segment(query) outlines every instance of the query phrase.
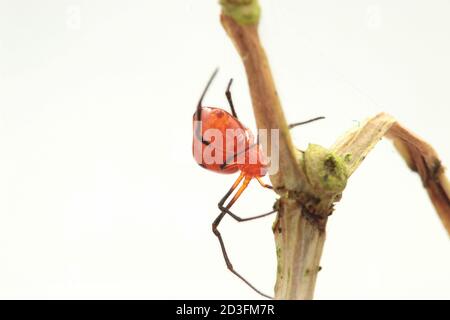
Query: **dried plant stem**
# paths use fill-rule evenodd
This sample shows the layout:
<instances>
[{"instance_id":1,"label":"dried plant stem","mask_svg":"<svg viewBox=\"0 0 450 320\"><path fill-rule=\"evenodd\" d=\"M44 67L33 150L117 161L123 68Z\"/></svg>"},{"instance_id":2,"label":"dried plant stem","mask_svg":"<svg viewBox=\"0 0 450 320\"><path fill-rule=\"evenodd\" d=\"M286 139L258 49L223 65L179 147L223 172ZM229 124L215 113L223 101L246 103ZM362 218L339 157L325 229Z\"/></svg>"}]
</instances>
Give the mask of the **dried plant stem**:
<instances>
[{"instance_id":1,"label":"dried plant stem","mask_svg":"<svg viewBox=\"0 0 450 320\"><path fill-rule=\"evenodd\" d=\"M281 299L312 299L314 290L316 276L325 239L325 224L328 213L324 215L320 222L309 219L302 212L302 207L298 205L298 195L302 193L306 184L306 177L299 165L297 152L293 145L275 86L267 58L259 38L256 24L241 25L231 17L221 14L221 23L234 43L242 59L246 70L254 112L258 128L271 129L280 129L279 149L280 153L279 173L270 177L275 190L281 195L279 203L279 214L274 232L277 244L278 264L278 278L275 291L275 297ZM271 149L271 141L268 141L267 149ZM292 275L292 279L288 279L284 275ZM293 246L298 249L293 250Z\"/></svg>"},{"instance_id":2,"label":"dried plant stem","mask_svg":"<svg viewBox=\"0 0 450 320\"><path fill-rule=\"evenodd\" d=\"M278 299L312 299L314 292L317 274L320 269L320 261L325 240L325 224L322 229L314 220L309 220L296 200L282 197L278 219L274 226L274 232L276 244L278 265L277 268L277 278L275 288L275 297Z\"/></svg>"},{"instance_id":3,"label":"dried plant stem","mask_svg":"<svg viewBox=\"0 0 450 320\"><path fill-rule=\"evenodd\" d=\"M280 101L275 86L267 58L258 36L257 25L240 25L232 18L222 14L221 21L224 28L234 43L241 57L245 67L256 121L258 128L271 129L280 129L280 140L279 144L280 152L284 157L280 157L280 167L283 168L276 176L271 177L273 185L277 187L283 186L289 188L297 186L301 181L302 173L299 169L295 159L295 151L289 132L288 126L282 110ZM269 138L267 149L271 150L271 142Z\"/></svg>"},{"instance_id":4,"label":"dried plant stem","mask_svg":"<svg viewBox=\"0 0 450 320\"><path fill-rule=\"evenodd\" d=\"M381 113L369 119L360 126L344 135L332 148L338 155L351 154L352 158L348 165L350 169L350 174L356 169L370 151L381 138L385 136L393 141L394 145L406 162L410 169L418 173L442 222L444 227L450 236L450 185L446 176L445 171L437 154L430 145L402 126L392 117L385 113Z\"/></svg>"},{"instance_id":5,"label":"dried plant stem","mask_svg":"<svg viewBox=\"0 0 450 320\"><path fill-rule=\"evenodd\" d=\"M437 154L433 148L427 143L413 134L396 122L395 122L387 134L387 137L393 140L395 146L410 168L412 170L417 172L421 178L423 185L426 189L431 200L445 228L450 236L450 184L445 174L445 171Z\"/></svg>"},{"instance_id":6,"label":"dried plant stem","mask_svg":"<svg viewBox=\"0 0 450 320\"><path fill-rule=\"evenodd\" d=\"M270 177L275 190L280 196L278 203L278 215L273 227L277 251L278 268L275 289L275 299L312 299L320 261L325 240L326 221L333 210L334 202L339 201L349 176L355 171L379 140L386 135L391 138L410 168L418 172L429 195L445 227L450 235L450 217L449 184L437 155L431 147L398 124L391 116L382 113L368 120L362 125L344 135L330 150L316 145L310 145L304 153L297 151L292 142L265 52L260 42L257 28L260 12L258 0L221 0L222 10L221 23L238 50L245 67L256 121L259 129L280 129L280 141L270 141L270 134L266 149L270 151L272 143L278 143L280 157L278 173Z\"/></svg>"}]
</instances>

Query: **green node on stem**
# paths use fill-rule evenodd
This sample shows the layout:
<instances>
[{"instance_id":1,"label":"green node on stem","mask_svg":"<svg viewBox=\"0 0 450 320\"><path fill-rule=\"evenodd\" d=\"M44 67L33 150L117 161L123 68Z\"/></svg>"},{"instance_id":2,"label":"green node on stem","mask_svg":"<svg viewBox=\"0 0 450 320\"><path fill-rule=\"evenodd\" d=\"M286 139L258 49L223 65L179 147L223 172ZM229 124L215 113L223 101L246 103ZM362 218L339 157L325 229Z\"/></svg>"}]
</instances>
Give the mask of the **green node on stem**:
<instances>
[{"instance_id":1,"label":"green node on stem","mask_svg":"<svg viewBox=\"0 0 450 320\"><path fill-rule=\"evenodd\" d=\"M231 17L239 24L243 25L256 24L259 22L260 14L261 10L259 4L257 0L219 0L221 5L223 14Z\"/></svg>"},{"instance_id":2,"label":"green node on stem","mask_svg":"<svg viewBox=\"0 0 450 320\"><path fill-rule=\"evenodd\" d=\"M339 156L330 150L319 145L313 144L309 144L309 145L303 156L303 164L306 176L314 190L326 193L327 194L340 194L345 188L349 174L346 162L347 157L343 158Z\"/></svg>"}]
</instances>

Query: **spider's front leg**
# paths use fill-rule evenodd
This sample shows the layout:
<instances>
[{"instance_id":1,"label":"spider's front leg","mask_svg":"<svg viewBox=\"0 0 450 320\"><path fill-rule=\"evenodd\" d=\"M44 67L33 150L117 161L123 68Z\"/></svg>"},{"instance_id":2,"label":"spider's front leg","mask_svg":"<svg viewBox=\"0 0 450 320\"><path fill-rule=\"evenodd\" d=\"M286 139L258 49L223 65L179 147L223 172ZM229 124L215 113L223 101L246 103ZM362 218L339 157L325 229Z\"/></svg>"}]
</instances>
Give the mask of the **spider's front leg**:
<instances>
[{"instance_id":1,"label":"spider's front leg","mask_svg":"<svg viewBox=\"0 0 450 320\"><path fill-rule=\"evenodd\" d=\"M278 211L279 210L275 209L269 212L262 214L246 218L244 218L240 217L229 210L229 209L234 202L229 204L226 206L224 206L225 200L226 202L227 197L225 197L221 199L221 200L218 204L218 208L223 212L225 212L231 216L234 219L239 222L243 222L257 219L265 217L270 215ZM236 194L236 199L238 198L248 185L251 179L247 178L246 178L243 184ZM265 188L272 189L274 188L270 185L266 184L258 177L255 179Z\"/></svg>"}]
</instances>

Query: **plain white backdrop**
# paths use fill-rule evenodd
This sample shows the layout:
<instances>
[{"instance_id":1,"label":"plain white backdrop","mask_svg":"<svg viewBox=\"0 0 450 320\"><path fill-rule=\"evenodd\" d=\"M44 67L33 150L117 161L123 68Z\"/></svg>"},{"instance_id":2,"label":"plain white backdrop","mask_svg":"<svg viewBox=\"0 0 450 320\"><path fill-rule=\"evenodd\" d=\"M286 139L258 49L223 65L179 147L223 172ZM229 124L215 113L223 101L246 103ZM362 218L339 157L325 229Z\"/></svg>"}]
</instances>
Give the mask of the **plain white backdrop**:
<instances>
[{"instance_id":1,"label":"plain white backdrop","mask_svg":"<svg viewBox=\"0 0 450 320\"><path fill-rule=\"evenodd\" d=\"M191 156L192 114L201 91L212 70L219 65L220 72L204 102L208 105L227 107L224 90L229 77L235 78L233 93L239 116L248 127L255 128L244 70L236 52L219 23L219 6L216 0L140 1L82 0L0 1L0 298L216 298L251 299L260 297L226 270L218 244L211 231L211 222L218 213L216 205L236 177L214 174L197 166ZM292 122L324 115L328 119L294 130L295 144L304 149L309 142L330 146L337 137L363 119L385 110L434 146L445 164L449 166L450 70L450 0L421 1L397 0L294 1L261 0L262 14L260 29L287 118ZM328 225L328 235L316 290L316 299L340 298L450 298L450 242L417 176L409 171L389 141L381 141L352 178ZM221 228L235 267L261 290L273 293L276 265L271 218L239 225L227 218ZM276 195L252 183L234 210L244 217L270 210Z\"/></svg>"}]
</instances>

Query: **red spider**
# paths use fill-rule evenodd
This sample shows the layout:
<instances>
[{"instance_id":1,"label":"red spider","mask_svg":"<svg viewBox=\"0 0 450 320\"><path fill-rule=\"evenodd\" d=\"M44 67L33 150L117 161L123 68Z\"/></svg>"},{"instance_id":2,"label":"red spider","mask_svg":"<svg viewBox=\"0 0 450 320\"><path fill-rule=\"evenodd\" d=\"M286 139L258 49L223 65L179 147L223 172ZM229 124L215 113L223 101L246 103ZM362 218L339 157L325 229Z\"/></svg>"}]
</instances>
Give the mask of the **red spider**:
<instances>
[{"instance_id":1,"label":"red spider","mask_svg":"<svg viewBox=\"0 0 450 320\"><path fill-rule=\"evenodd\" d=\"M240 171L240 175L226 194L219 202L218 206L221 212L212 223L212 231L217 236L228 269L259 294L268 298L272 298L257 289L234 269L228 257L223 240L218 227L226 213L239 222L252 220L264 217L276 212L278 210L273 210L267 213L247 218L241 218L230 211L231 206L237 201L254 177L264 188L272 189L272 186L265 184L261 179L267 172L267 162L258 139L255 143L253 133L238 120L232 99L230 89L233 80L230 79L225 93L231 110L231 114L221 108L211 107L203 107L202 102L205 95L218 70L216 69L210 78L199 100L196 111L193 116L194 127L193 144L193 154L198 164L204 168L219 173L230 174ZM319 117L307 121L291 124L290 128L324 118ZM236 193L226 206L223 205L243 180L242 184ZM205 139L209 130L220 135L214 135L210 140ZM213 157L215 161L211 161L207 155ZM219 144L216 139L222 139Z\"/></svg>"}]
</instances>

